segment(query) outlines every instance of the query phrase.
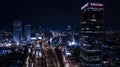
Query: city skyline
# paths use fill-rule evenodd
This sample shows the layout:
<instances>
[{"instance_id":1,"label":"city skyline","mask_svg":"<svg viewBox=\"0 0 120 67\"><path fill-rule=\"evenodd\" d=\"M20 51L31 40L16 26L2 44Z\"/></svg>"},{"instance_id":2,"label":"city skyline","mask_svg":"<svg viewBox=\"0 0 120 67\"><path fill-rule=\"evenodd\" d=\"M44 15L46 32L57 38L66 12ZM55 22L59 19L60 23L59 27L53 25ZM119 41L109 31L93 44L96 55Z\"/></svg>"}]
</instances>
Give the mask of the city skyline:
<instances>
[{"instance_id":1,"label":"city skyline","mask_svg":"<svg viewBox=\"0 0 120 67\"><path fill-rule=\"evenodd\" d=\"M119 25L120 27L119 21L120 23L119 17L120 13L119 12L120 9L118 5L120 1L104 0L68 0L70 1L64 0L59 0L61 1L56 0L48 1L50 0L38 1L31 1L33 0L25 1L22 0L18 1L14 0L12 1L4 1L0 2L0 7L2 7L0 13L0 67L119 67L120 65L120 32Z\"/></svg>"}]
</instances>

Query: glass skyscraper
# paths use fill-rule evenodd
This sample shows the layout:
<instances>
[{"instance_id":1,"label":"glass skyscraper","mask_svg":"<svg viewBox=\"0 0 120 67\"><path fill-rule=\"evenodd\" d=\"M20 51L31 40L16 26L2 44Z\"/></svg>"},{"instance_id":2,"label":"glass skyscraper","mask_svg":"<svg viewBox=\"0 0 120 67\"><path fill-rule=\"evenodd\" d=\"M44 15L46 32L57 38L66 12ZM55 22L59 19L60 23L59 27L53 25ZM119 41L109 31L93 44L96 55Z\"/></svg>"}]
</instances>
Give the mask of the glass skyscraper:
<instances>
[{"instance_id":1,"label":"glass skyscraper","mask_svg":"<svg viewBox=\"0 0 120 67\"><path fill-rule=\"evenodd\" d=\"M103 26L104 18L103 20L104 13L103 4L99 3L93 3L89 2L87 3L83 6L81 8L81 16L82 14L81 19L81 30L82 36L85 40L85 42L81 43L80 53L81 63L82 67L102 67L102 47L101 49L102 45L99 37L101 37L103 32Z\"/></svg>"},{"instance_id":2,"label":"glass skyscraper","mask_svg":"<svg viewBox=\"0 0 120 67\"><path fill-rule=\"evenodd\" d=\"M26 41L30 41L31 35L31 25L26 25L24 28L24 33L25 39Z\"/></svg>"},{"instance_id":3,"label":"glass skyscraper","mask_svg":"<svg viewBox=\"0 0 120 67\"><path fill-rule=\"evenodd\" d=\"M16 44L19 45L21 43L22 37L22 22L18 20L16 20L15 22L14 20L13 27L13 38Z\"/></svg>"},{"instance_id":4,"label":"glass skyscraper","mask_svg":"<svg viewBox=\"0 0 120 67\"><path fill-rule=\"evenodd\" d=\"M103 26L104 18L103 20L104 16L103 18L104 14L103 4L99 3L89 3L91 2L87 3L83 6L81 8L81 16L82 14L81 19L81 31L82 35L87 37L90 36L88 35L93 36L91 35L96 36L94 35L98 36L102 34L103 32Z\"/></svg>"}]
</instances>

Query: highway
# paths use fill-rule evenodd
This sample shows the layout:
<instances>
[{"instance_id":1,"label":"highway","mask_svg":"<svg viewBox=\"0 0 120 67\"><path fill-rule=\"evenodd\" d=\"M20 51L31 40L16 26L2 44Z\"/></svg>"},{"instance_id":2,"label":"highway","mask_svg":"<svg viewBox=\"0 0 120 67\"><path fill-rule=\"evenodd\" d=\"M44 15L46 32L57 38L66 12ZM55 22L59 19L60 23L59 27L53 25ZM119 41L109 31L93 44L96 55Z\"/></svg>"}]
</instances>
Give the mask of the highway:
<instances>
[{"instance_id":1,"label":"highway","mask_svg":"<svg viewBox=\"0 0 120 67\"><path fill-rule=\"evenodd\" d=\"M49 47L46 48L45 46L44 52L45 54L47 67L60 67L60 65L58 61L57 57L53 49L49 46Z\"/></svg>"},{"instance_id":2,"label":"highway","mask_svg":"<svg viewBox=\"0 0 120 67\"><path fill-rule=\"evenodd\" d=\"M40 49L41 55L36 54L39 52L36 51L36 47L33 47L34 50L33 51L32 53L31 51L32 55L31 57L28 56L26 60L26 65L23 67L60 67L59 60L58 62L57 56L53 49L49 46L44 44L42 44L42 45L39 49L37 46L37 50Z\"/></svg>"},{"instance_id":3,"label":"highway","mask_svg":"<svg viewBox=\"0 0 120 67\"><path fill-rule=\"evenodd\" d=\"M33 50L28 50L31 51L32 55L30 57L28 56L26 60L26 66L24 67L80 67L78 65L74 64L71 63L73 62L69 62L71 61L67 59L66 56L61 53L61 49L60 51L58 48L59 52L56 52L55 48L51 46L50 46L47 44L43 43L42 42L41 47L37 48L39 47L33 47Z\"/></svg>"}]
</instances>

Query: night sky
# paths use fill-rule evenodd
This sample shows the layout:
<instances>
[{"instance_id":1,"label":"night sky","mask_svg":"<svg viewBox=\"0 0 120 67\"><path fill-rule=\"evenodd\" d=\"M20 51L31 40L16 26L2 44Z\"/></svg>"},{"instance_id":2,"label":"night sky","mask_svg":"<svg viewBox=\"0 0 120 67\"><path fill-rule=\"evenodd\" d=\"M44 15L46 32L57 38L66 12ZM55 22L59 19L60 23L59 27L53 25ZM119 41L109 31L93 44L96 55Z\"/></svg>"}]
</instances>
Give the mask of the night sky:
<instances>
[{"instance_id":1,"label":"night sky","mask_svg":"<svg viewBox=\"0 0 120 67\"><path fill-rule=\"evenodd\" d=\"M1 29L5 29L12 30L12 24L14 20L20 20L24 23L22 24L30 24L34 26L36 25L40 25L44 27L51 28L59 28L63 29L66 28L67 25L71 25L75 27L76 25L76 29L80 30L79 29L80 23L80 7L86 2L90 0L3 0L1 1L0 2L0 23ZM120 15L119 0L104 0L105 8L104 6L105 10L105 28L107 30L111 30L111 29L115 30L119 30L120 28Z\"/></svg>"}]
</instances>

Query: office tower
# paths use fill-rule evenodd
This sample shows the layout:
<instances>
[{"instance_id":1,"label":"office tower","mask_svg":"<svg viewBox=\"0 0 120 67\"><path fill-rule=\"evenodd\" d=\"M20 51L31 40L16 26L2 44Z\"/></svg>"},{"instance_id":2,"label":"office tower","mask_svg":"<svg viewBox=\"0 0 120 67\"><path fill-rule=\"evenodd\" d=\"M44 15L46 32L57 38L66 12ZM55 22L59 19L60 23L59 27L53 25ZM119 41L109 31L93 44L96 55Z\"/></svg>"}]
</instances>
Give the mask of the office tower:
<instances>
[{"instance_id":1,"label":"office tower","mask_svg":"<svg viewBox=\"0 0 120 67\"><path fill-rule=\"evenodd\" d=\"M103 32L103 26L104 18L103 20L104 13L103 4L99 3L89 3L91 2L87 3L83 6L81 8L81 16L82 14L81 19L81 32L83 37L98 36L100 36Z\"/></svg>"},{"instance_id":2,"label":"office tower","mask_svg":"<svg viewBox=\"0 0 120 67\"><path fill-rule=\"evenodd\" d=\"M83 6L81 8L81 14L82 12L81 20L81 24L82 32L81 30L82 36L85 40L85 42L81 43L81 49L80 53L81 63L82 67L102 67L102 53L101 42L99 38L98 37L102 36L103 30L103 21L104 23L103 16L104 11L103 6L103 4L99 3L89 3L91 2L87 3Z\"/></svg>"},{"instance_id":3,"label":"office tower","mask_svg":"<svg viewBox=\"0 0 120 67\"><path fill-rule=\"evenodd\" d=\"M15 22L14 20L13 29L13 38L16 44L19 45L21 43L22 35L22 22L20 20L16 20Z\"/></svg>"},{"instance_id":4,"label":"office tower","mask_svg":"<svg viewBox=\"0 0 120 67\"><path fill-rule=\"evenodd\" d=\"M24 28L24 33L25 39L26 41L30 41L31 39L31 25L26 25Z\"/></svg>"}]
</instances>

